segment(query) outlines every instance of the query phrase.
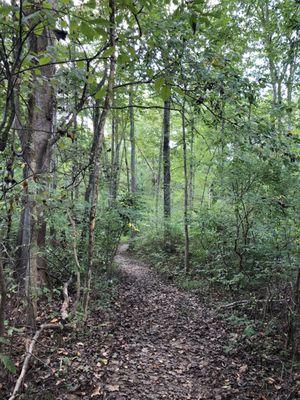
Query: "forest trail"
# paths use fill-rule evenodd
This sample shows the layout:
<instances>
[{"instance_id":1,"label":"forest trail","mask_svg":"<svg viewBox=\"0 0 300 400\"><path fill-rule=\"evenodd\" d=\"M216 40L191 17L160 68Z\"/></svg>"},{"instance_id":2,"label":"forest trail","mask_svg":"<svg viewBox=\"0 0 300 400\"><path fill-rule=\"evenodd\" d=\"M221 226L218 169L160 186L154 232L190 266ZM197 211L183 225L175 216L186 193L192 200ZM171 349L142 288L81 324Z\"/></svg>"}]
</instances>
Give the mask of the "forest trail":
<instances>
[{"instance_id":1,"label":"forest trail","mask_svg":"<svg viewBox=\"0 0 300 400\"><path fill-rule=\"evenodd\" d=\"M229 341L229 334L224 323L217 318L213 311L207 310L196 297L181 291L172 285L164 283L149 267L133 258L126 251L126 247L122 246L116 258L122 276L116 314L117 324L114 333L114 348L105 375L105 387L102 399L118 400L127 399L133 400L160 399L177 400L190 399L194 400L207 399L237 399L244 400L251 399L262 400L291 398L278 393L267 396L267 388L258 365L253 364L250 355L244 354L229 355L223 350Z\"/></svg>"}]
</instances>

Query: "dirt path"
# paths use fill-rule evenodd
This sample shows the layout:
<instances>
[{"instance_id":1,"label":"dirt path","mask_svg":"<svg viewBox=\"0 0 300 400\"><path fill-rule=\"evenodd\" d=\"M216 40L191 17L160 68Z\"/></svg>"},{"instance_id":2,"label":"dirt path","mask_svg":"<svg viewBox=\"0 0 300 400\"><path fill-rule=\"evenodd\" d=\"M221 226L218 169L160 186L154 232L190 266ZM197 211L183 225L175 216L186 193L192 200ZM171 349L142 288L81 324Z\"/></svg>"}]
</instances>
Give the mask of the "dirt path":
<instances>
[{"instance_id":1,"label":"dirt path","mask_svg":"<svg viewBox=\"0 0 300 400\"><path fill-rule=\"evenodd\" d=\"M259 400L294 399L290 393L283 393L280 388L274 389L274 381L270 384L265 381L265 370L246 354L227 355L224 348L228 343L230 334L224 324L212 312L207 310L196 298L179 290L173 286L163 283L157 275L145 265L129 256L123 249L116 258L123 276L120 292L116 320L118 321L114 334L114 348L105 375L103 399L117 400L128 399L132 400L161 399L175 400L190 399L194 400L207 399L224 400L222 399Z\"/></svg>"}]
</instances>

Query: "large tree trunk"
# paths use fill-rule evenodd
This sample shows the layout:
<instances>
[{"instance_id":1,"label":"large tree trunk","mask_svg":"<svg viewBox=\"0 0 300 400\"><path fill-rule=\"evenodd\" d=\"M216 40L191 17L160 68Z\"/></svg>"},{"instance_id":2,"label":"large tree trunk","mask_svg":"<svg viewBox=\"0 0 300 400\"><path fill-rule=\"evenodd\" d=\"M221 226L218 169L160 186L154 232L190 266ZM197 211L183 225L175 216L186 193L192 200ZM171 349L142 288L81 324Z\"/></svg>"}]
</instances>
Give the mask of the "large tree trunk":
<instances>
[{"instance_id":1,"label":"large tree trunk","mask_svg":"<svg viewBox=\"0 0 300 400\"><path fill-rule=\"evenodd\" d=\"M34 70L31 77L31 93L29 99L29 110L26 142L22 139L24 156L27 166L25 172L28 186L26 187L25 202L22 222L22 245L25 249L25 258L22 266L26 265L25 282L25 286L28 303L28 314L29 322L33 327L35 324L36 310L38 289L41 284L45 283L46 269L46 265L42 255L45 243L46 224L43 213L43 205L38 202L37 198L47 185L47 175L49 171L51 155L51 139L53 136L53 127L55 104L55 97L54 90L51 83L51 79L54 75L55 69L54 65L47 65L40 68L41 73L38 77ZM49 28L45 25L41 34L30 33L29 44L30 53L35 55L45 54L49 46L53 45L54 38ZM35 5L32 11L36 11Z\"/></svg>"},{"instance_id":2,"label":"large tree trunk","mask_svg":"<svg viewBox=\"0 0 300 400\"><path fill-rule=\"evenodd\" d=\"M171 214L171 204L170 183L171 179L170 168L170 106L171 104L170 99L164 101L164 105L163 128L163 176L163 189L164 211L164 218L165 222L169 221Z\"/></svg>"}]
</instances>

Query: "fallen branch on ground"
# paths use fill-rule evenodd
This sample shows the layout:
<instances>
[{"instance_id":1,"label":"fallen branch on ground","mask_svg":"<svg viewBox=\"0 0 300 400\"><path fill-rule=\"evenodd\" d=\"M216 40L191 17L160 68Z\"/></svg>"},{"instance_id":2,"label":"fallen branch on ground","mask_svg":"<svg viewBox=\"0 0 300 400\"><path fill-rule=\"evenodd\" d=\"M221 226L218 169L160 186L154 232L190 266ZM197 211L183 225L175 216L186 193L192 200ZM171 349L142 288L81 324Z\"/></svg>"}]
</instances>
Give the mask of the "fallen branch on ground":
<instances>
[{"instance_id":1,"label":"fallen branch on ground","mask_svg":"<svg viewBox=\"0 0 300 400\"><path fill-rule=\"evenodd\" d=\"M257 299L253 300L243 300L237 301L223 305L219 306L218 309L229 308L233 308L231 307L237 306L249 304L260 303L282 303L286 301L284 300L266 299Z\"/></svg>"},{"instance_id":2,"label":"fallen branch on ground","mask_svg":"<svg viewBox=\"0 0 300 400\"><path fill-rule=\"evenodd\" d=\"M28 368L29 362L31 358L33 350L38 339L41 334L44 330L55 329L63 329L63 325L61 324L42 324L39 330L37 330L30 343L28 347L27 354L24 360L21 372L16 383L12 394L9 399L9 400L13 400L15 399L17 394L20 389L26 374Z\"/></svg>"},{"instance_id":3,"label":"fallen branch on ground","mask_svg":"<svg viewBox=\"0 0 300 400\"><path fill-rule=\"evenodd\" d=\"M65 324L60 323L56 324L46 323L40 326L40 327L35 333L33 337L28 346L28 350L25 352L27 353L23 363L22 369L9 400L15 400L16 396L20 389L25 377L29 364L30 359L33 355L33 350L41 334L44 330L48 330L63 329ZM61 309L61 314L62 320L64 323L68 316L69 299L68 292L68 287L72 280L72 276L64 285L63 289L63 293L64 299Z\"/></svg>"}]
</instances>

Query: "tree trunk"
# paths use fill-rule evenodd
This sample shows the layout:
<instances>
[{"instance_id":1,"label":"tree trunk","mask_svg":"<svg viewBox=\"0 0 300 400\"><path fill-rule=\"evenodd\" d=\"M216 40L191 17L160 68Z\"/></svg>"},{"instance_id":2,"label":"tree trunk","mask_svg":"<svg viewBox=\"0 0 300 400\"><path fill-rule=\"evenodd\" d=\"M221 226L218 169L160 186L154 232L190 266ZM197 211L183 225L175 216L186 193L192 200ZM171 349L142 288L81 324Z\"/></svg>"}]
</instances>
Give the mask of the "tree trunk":
<instances>
[{"instance_id":1,"label":"tree trunk","mask_svg":"<svg viewBox=\"0 0 300 400\"><path fill-rule=\"evenodd\" d=\"M108 80L108 84L103 108L100 116L99 123L95 132L92 148L92 155L91 153L92 161L90 171L89 184L87 189L86 198L90 201L89 222L88 257L84 296L83 298L84 320L86 320L88 315L88 309L93 267L94 250L95 240L95 228L97 212L98 191L98 187L100 171L100 162L99 158L100 154L102 141L103 141L105 124L111 104L115 74L115 66L116 62L115 57L115 51L110 58L110 70ZM110 16L110 43L111 47L115 47L115 0L109 0Z\"/></svg>"},{"instance_id":2,"label":"tree trunk","mask_svg":"<svg viewBox=\"0 0 300 400\"><path fill-rule=\"evenodd\" d=\"M171 216L171 204L170 183L171 179L170 168L170 106L171 104L170 99L164 101L164 105L163 128L163 167L163 189L164 211L164 218L165 222L168 222Z\"/></svg>"},{"instance_id":3,"label":"tree trunk","mask_svg":"<svg viewBox=\"0 0 300 400\"><path fill-rule=\"evenodd\" d=\"M5 327L4 323L5 317L6 295L6 284L3 267L2 260L0 257L0 337L3 337L5 332ZM1 348L1 344L0 342L0 346Z\"/></svg>"},{"instance_id":4,"label":"tree trunk","mask_svg":"<svg viewBox=\"0 0 300 400\"><path fill-rule=\"evenodd\" d=\"M155 206L156 214L156 218L158 217L158 213L160 196L161 175L162 165L163 148L164 138L164 132L162 132L162 133L159 145L159 149L158 166L158 170L156 182L156 202Z\"/></svg>"},{"instance_id":5,"label":"tree trunk","mask_svg":"<svg viewBox=\"0 0 300 400\"><path fill-rule=\"evenodd\" d=\"M109 187L109 200L110 204L114 203L116 199L116 191L117 179L116 172L117 141L117 137L118 123L116 114L116 110L112 110L112 125L111 146L111 159L110 166Z\"/></svg>"},{"instance_id":6,"label":"tree trunk","mask_svg":"<svg viewBox=\"0 0 300 400\"><path fill-rule=\"evenodd\" d=\"M124 134L123 140L124 156L125 161L126 175L127 190L128 194L131 192L130 179L130 172L128 159L127 154L127 149L126 138Z\"/></svg>"},{"instance_id":7,"label":"tree trunk","mask_svg":"<svg viewBox=\"0 0 300 400\"><path fill-rule=\"evenodd\" d=\"M190 170L189 179L189 205L192 210L193 205L194 195L194 147L194 116L192 116L191 119L191 131L190 150L190 159L189 172Z\"/></svg>"},{"instance_id":8,"label":"tree trunk","mask_svg":"<svg viewBox=\"0 0 300 400\"><path fill-rule=\"evenodd\" d=\"M119 139L119 129L120 121L116 110L114 110L112 120L112 131L111 150L111 154L110 177L109 187L110 195L110 203L112 204L116 201L117 197L118 189L119 178L120 164L120 147L123 138Z\"/></svg>"},{"instance_id":9,"label":"tree trunk","mask_svg":"<svg viewBox=\"0 0 300 400\"><path fill-rule=\"evenodd\" d=\"M189 236L188 205L189 199L188 192L189 186L188 188L189 180L187 166L187 154L186 137L185 114L185 100L182 107L182 134L183 154L183 158L184 180L184 235L185 239L184 254L184 268L186 273L190 272L189 271Z\"/></svg>"},{"instance_id":10,"label":"tree trunk","mask_svg":"<svg viewBox=\"0 0 300 400\"><path fill-rule=\"evenodd\" d=\"M130 183L131 191L132 194L136 193L136 158L135 137L135 131L134 120L133 99L133 95L131 90L129 93L129 106L130 128L130 143L131 147L130 158L130 165L131 179Z\"/></svg>"},{"instance_id":11,"label":"tree trunk","mask_svg":"<svg viewBox=\"0 0 300 400\"><path fill-rule=\"evenodd\" d=\"M29 252L26 252L28 257L25 261L26 265L26 275L25 286L28 302L28 316L30 324L34 327L36 314L38 287L45 282L45 261L41 255L45 244L46 223L44 219L43 210L43 205L38 203L37 197L44 189L47 184L47 175L49 171L51 155L51 139L53 136L53 127L55 104L55 97L54 90L51 83L51 79L54 75L55 71L54 65L47 65L40 68L41 73L38 77L34 71L31 76L31 93L29 99L29 109L27 133L27 142L24 146L23 151L27 166L26 170L28 187L25 206L23 226L23 243L29 241ZM48 47L53 45L54 39L53 35L49 28L45 25L41 34L30 33L29 42L30 53L36 56L47 52Z\"/></svg>"}]
</instances>

